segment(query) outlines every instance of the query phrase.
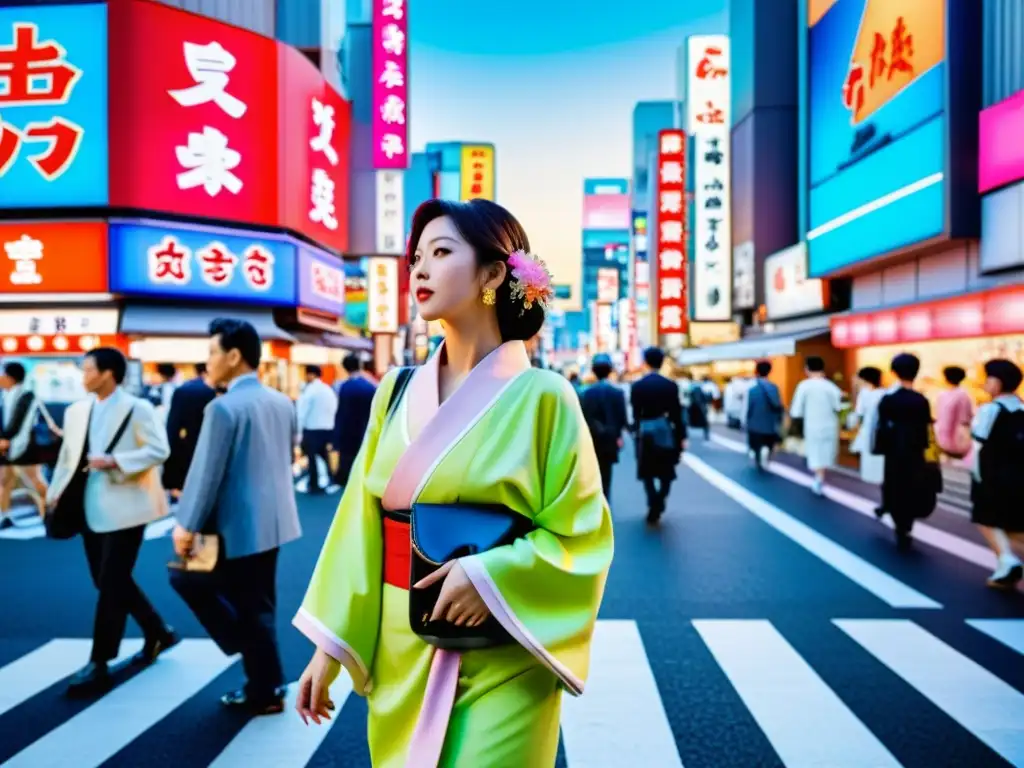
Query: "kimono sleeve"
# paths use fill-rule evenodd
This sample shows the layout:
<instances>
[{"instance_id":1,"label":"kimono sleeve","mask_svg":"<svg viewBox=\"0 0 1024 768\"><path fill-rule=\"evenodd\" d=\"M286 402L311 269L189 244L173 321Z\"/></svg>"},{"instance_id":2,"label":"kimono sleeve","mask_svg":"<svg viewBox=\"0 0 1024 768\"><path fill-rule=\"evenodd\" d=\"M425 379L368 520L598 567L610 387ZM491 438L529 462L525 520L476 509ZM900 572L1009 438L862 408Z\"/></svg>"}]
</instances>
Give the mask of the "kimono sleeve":
<instances>
[{"instance_id":1,"label":"kimono sleeve","mask_svg":"<svg viewBox=\"0 0 1024 768\"><path fill-rule=\"evenodd\" d=\"M302 603L292 623L320 649L343 664L351 676L356 693L367 695L371 689L370 671L377 645L381 616L383 544L380 517L379 500L365 489L365 476L372 463L384 420L386 406L395 382L395 374L389 374L382 382L374 397L367 429Z\"/></svg>"},{"instance_id":2,"label":"kimono sleeve","mask_svg":"<svg viewBox=\"0 0 1024 768\"><path fill-rule=\"evenodd\" d=\"M598 462L577 400L568 386L559 391L544 393L540 399L533 443L539 451L535 498L542 500L533 520L538 528L512 544L459 560L492 614L513 637L554 673L573 696L582 693L589 663L590 643L613 553L613 535L610 511L603 495Z\"/></svg>"}]
</instances>

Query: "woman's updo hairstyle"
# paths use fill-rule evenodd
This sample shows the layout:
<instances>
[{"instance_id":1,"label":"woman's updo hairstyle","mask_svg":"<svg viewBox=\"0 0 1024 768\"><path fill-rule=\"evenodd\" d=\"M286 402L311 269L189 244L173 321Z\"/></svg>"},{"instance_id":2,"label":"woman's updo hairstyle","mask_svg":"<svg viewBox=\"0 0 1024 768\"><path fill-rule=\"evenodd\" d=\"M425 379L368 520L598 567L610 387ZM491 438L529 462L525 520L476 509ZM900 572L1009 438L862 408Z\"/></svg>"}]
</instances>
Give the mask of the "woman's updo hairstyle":
<instances>
[{"instance_id":1,"label":"woman's updo hairstyle","mask_svg":"<svg viewBox=\"0 0 1024 768\"><path fill-rule=\"evenodd\" d=\"M509 254L519 250L530 253L530 245L523 227L511 213L496 203L482 199L461 202L433 199L420 204L414 215L406 254L407 264L411 264L414 253L425 228L434 219L448 217L462 237L474 250L478 265L482 268L500 261L507 263ZM502 341L527 340L538 334L544 323L545 315L543 307L537 302L524 312L522 301L511 299L512 270L508 266L505 279L496 292L496 311Z\"/></svg>"}]
</instances>

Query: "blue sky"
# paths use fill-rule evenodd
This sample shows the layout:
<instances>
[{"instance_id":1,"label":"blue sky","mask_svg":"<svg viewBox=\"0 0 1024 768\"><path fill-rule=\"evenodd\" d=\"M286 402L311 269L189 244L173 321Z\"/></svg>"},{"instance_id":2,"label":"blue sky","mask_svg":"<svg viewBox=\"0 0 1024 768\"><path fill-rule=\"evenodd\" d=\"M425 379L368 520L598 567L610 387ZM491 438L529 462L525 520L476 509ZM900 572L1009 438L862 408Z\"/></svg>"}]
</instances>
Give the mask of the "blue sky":
<instances>
[{"instance_id":1,"label":"blue sky","mask_svg":"<svg viewBox=\"0 0 1024 768\"><path fill-rule=\"evenodd\" d=\"M413 150L420 151L428 141L482 141L496 144L498 201L510 209L525 225L535 252L550 263L557 281L579 285L583 177L631 175L632 109L637 101L675 98L677 51L688 35L727 31L727 0L685 0L645 4L594 0L560 3L555 0L499 0L487 4L465 0L418 0L410 4L410 127Z\"/></svg>"}]
</instances>

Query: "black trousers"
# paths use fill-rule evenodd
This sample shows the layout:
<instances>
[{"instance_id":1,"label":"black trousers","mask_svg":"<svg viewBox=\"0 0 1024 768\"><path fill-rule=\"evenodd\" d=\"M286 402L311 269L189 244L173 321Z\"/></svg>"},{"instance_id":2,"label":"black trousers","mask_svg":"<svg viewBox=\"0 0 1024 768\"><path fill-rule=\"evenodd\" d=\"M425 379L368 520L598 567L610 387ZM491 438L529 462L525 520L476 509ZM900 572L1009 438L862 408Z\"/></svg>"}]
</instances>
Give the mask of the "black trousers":
<instances>
[{"instance_id":1,"label":"black trousers","mask_svg":"<svg viewBox=\"0 0 1024 768\"><path fill-rule=\"evenodd\" d=\"M322 492L319 475L319 467L315 457L321 457L329 469L329 455L328 448L333 434L333 430L303 430L301 447L308 460L309 470L309 478L308 493L313 494ZM324 478L324 489L329 482L329 476Z\"/></svg>"},{"instance_id":2,"label":"black trousers","mask_svg":"<svg viewBox=\"0 0 1024 768\"><path fill-rule=\"evenodd\" d=\"M606 457L598 457L599 468L602 480L603 491L606 498L610 503L611 498L612 476L614 464L614 459Z\"/></svg>"},{"instance_id":3,"label":"black trousers","mask_svg":"<svg viewBox=\"0 0 1024 768\"><path fill-rule=\"evenodd\" d=\"M649 510L658 514L663 513L666 508L666 503L673 480L671 476L654 478L644 477L643 483L647 498L648 506Z\"/></svg>"},{"instance_id":4,"label":"black trousers","mask_svg":"<svg viewBox=\"0 0 1024 768\"><path fill-rule=\"evenodd\" d=\"M92 580L99 593L94 620L92 660L96 662L107 662L117 657L126 628L127 619L130 614L148 639L158 637L165 631L165 624L133 579L133 571L143 539L145 525L107 533L98 533L87 530L83 535L84 546Z\"/></svg>"},{"instance_id":5,"label":"black trousers","mask_svg":"<svg viewBox=\"0 0 1024 768\"><path fill-rule=\"evenodd\" d=\"M349 453L343 451L339 453L339 460L335 477L337 484L343 487L348 483L352 468L357 455L356 453Z\"/></svg>"},{"instance_id":6,"label":"black trousers","mask_svg":"<svg viewBox=\"0 0 1024 768\"><path fill-rule=\"evenodd\" d=\"M170 570L171 584L222 651L230 656L240 652L247 680L245 691L249 700L258 704L275 699L275 689L285 683L276 634L276 569L279 550L273 549L256 555L232 559L222 557L212 572L204 573Z\"/></svg>"}]
</instances>

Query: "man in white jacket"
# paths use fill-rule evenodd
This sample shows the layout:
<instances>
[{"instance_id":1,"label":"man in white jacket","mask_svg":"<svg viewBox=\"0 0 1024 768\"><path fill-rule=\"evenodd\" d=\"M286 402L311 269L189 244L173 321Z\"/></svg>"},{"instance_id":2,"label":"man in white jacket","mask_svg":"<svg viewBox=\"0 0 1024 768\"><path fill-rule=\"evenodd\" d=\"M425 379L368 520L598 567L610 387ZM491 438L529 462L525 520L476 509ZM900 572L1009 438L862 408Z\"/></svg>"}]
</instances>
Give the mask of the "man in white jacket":
<instances>
[{"instance_id":1,"label":"man in white jacket","mask_svg":"<svg viewBox=\"0 0 1024 768\"><path fill-rule=\"evenodd\" d=\"M170 453L165 431L151 403L126 393L121 387L127 368L125 357L114 348L98 348L88 353L82 366L84 386L91 396L70 406L65 414L63 443L48 494L48 504L53 506L68 487L76 472L88 471L84 495L86 528L82 536L92 579L99 593L95 614L92 654L89 663L70 680L69 694L90 694L104 691L112 685L108 665L118 654L129 614L144 632L144 648L133 660L139 664L151 664L159 654L179 641L177 635L165 624L134 581L132 574L147 524L168 515L168 506L158 470Z\"/></svg>"}]
</instances>

